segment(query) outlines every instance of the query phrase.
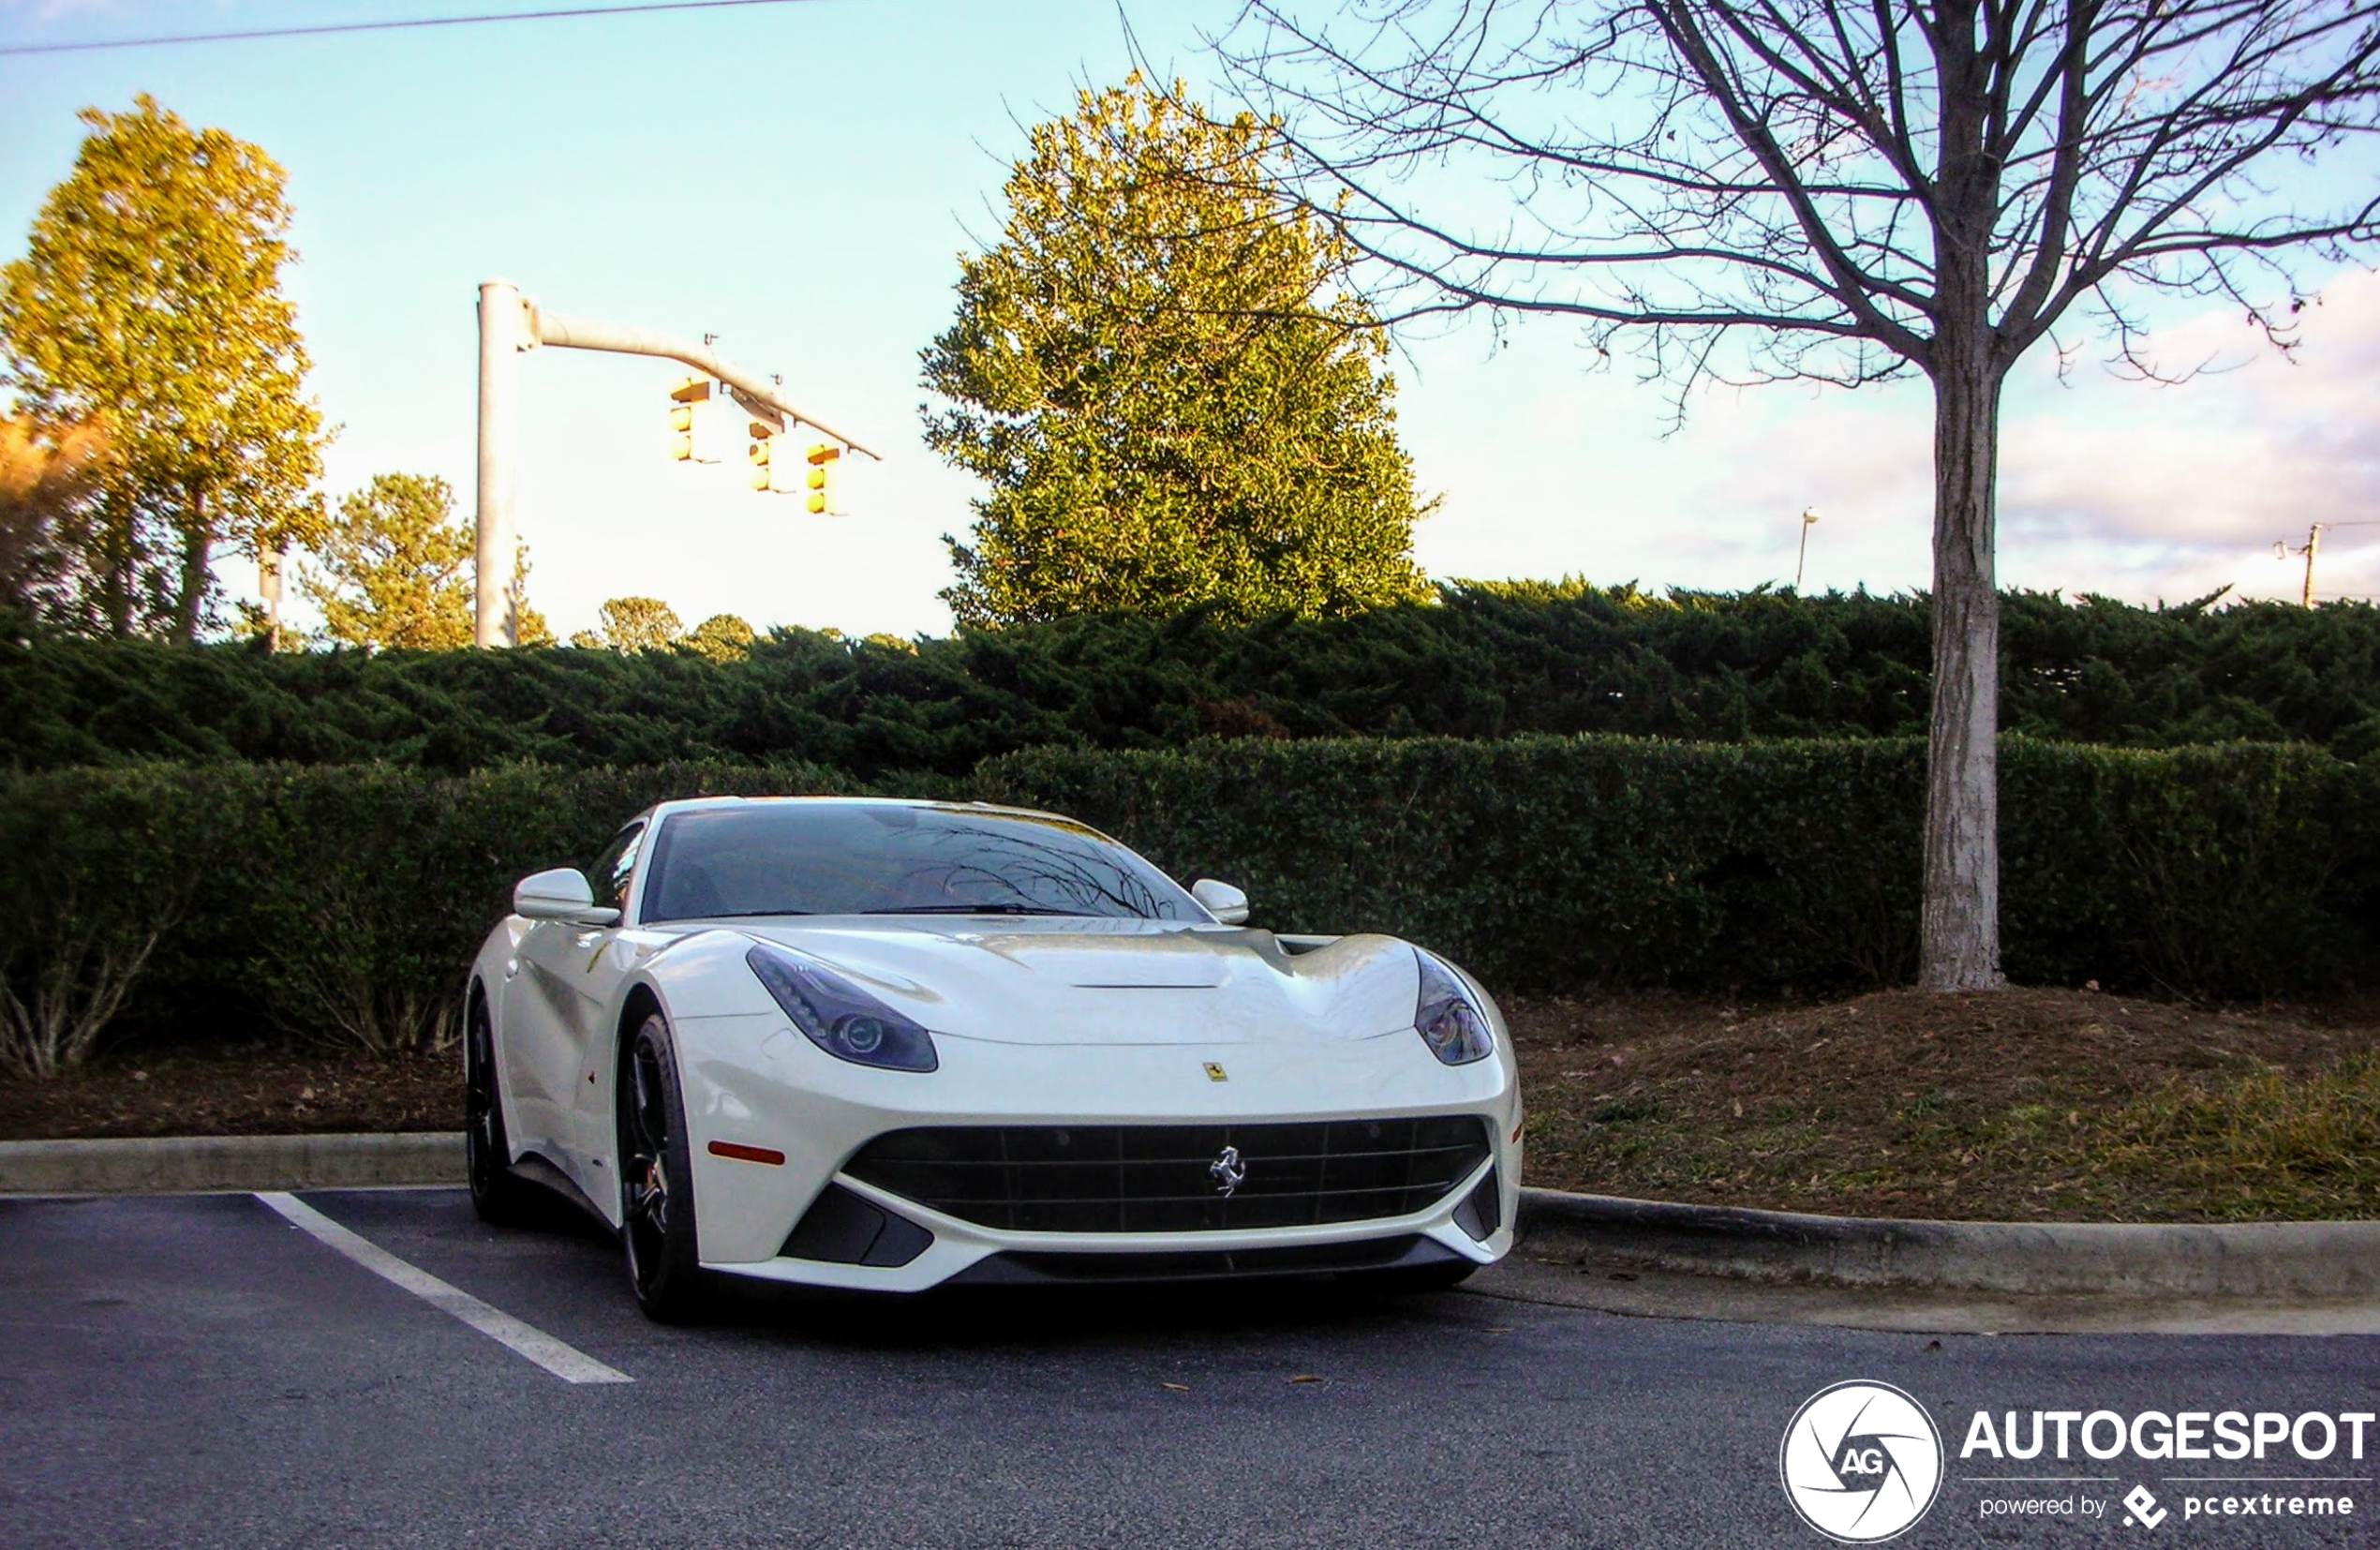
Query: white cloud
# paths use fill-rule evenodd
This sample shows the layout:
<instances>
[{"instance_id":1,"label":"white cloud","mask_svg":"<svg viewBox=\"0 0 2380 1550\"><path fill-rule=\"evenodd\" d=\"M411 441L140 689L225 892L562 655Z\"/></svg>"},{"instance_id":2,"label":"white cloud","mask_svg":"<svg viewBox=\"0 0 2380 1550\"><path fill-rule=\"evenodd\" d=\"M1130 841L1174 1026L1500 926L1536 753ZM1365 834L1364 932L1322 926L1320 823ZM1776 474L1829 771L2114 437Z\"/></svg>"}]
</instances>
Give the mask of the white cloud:
<instances>
[{"instance_id":1,"label":"white cloud","mask_svg":"<svg viewBox=\"0 0 2380 1550\"><path fill-rule=\"evenodd\" d=\"M1731 588L1792 578L1801 510L1815 506L1808 587L1922 588L1930 574L1930 397L1922 379L1852 392L1791 385L1700 395L1684 430L1661 439L1662 390L1585 371L1550 328L1490 358L1461 335L1424 349L1404 421L1425 483L1447 490L1447 513L1422 532L1421 556L1434 574L1458 575L1586 574L1597 579ZM2380 436L2372 384L2380 378L2380 275L2342 275L2306 314L2295 359L2283 359L2234 315L2183 320L2153 338L2155 359L2217 366L2177 387L2146 385L2083 365L2061 385L2046 351L2022 364L2009 383L2001 454L2001 574L2006 584L2170 602L2232 585L2242 596L2296 597L2302 563L2273 559L2275 539L2302 543L2310 522L2380 522ZM2325 597L2380 592L2380 525L2327 534L2319 584Z\"/></svg>"},{"instance_id":2,"label":"white cloud","mask_svg":"<svg viewBox=\"0 0 2380 1550\"><path fill-rule=\"evenodd\" d=\"M2293 358L2283 358L2236 318L2201 317L2157 340L2166 361L2215 360L2224 368L2171 388L2105 382L2067 391L2030 381L2003 447L2002 513L2011 543L2104 557L2135 587L2155 582L2170 596L2232 582L2246 596L2296 596L2301 571L2271 557L2274 540L2302 542L2312 522L2374 523L2369 529L2343 527L2328 538L2320 581L2324 595L2371 594L2380 583L2380 426L2373 420L2371 385L2380 371L2380 276L2359 273L2339 277L2305 317L2302 341Z\"/></svg>"}]
</instances>

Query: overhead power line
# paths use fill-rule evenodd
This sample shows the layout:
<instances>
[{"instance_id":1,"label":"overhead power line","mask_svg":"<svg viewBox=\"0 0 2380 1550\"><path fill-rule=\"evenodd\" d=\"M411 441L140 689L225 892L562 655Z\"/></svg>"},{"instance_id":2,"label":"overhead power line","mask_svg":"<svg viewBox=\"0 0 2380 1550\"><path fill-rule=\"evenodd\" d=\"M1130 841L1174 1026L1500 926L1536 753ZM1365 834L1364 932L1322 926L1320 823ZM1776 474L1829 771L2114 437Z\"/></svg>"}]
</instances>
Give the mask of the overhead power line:
<instances>
[{"instance_id":1,"label":"overhead power line","mask_svg":"<svg viewBox=\"0 0 2380 1550\"><path fill-rule=\"evenodd\" d=\"M658 0L654 3L583 7L342 23L303 25L216 33L0 46L0 56L64 53L483 24L811 3L816 0Z\"/></svg>"}]
</instances>

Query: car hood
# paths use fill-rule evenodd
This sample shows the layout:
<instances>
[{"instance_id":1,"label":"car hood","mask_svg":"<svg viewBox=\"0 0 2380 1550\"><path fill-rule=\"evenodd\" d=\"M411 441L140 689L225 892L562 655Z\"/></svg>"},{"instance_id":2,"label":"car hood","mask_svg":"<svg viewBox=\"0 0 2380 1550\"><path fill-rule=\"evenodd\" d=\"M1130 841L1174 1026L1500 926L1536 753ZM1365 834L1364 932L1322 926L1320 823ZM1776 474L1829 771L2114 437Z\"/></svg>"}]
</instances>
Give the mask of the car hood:
<instances>
[{"instance_id":1,"label":"car hood","mask_svg":"<svg viewBox=\"0 0 2380 1550\"><path fill-rule=\"evenodd\" d=\"M1160 921L1035 918L840 917L736 924L739 933L814 956L847 973L890 1004L937 1033L992 1041L1040 1044L1207 1044L1370 1037L1412 1027L1420 980L1414 949L1392 937L1350 935L1311 951L1290 953L1269 931Z\"/></svg>"}]
</instances>

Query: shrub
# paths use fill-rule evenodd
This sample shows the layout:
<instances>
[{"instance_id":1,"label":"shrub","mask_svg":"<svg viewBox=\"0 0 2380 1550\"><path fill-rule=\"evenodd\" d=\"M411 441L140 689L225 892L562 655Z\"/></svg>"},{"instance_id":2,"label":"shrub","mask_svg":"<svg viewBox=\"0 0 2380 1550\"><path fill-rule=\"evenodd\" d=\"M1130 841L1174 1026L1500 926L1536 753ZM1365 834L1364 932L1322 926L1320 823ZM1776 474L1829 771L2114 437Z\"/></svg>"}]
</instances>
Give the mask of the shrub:
<instances>
[{"instance_id":1,"label":"shrub","mask_svg":"<svg viewBox=\"0 0 2380 1550\"><path fill-rule=\"evenodd\" d=\"M223 783L210 772L146 768L112 772L104 779L51 779L11 782L0 805L0 897L10 901L9 917L0 935L0 1066L41 1079L86 1059L163 945L186 926L213 857L202 818Z\"/></svg>"}]
</instances>

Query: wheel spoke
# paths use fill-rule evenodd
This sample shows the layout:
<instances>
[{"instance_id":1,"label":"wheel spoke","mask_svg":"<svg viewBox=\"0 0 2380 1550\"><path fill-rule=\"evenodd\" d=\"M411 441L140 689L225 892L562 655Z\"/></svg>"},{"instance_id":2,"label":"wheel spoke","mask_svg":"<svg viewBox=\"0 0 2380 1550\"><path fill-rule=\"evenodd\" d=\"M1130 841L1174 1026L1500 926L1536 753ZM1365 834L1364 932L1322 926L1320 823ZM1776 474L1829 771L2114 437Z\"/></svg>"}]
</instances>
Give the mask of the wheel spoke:
<instances>
[{"instance_id":1,"label":"wheel spoke","mask_svg":"<svg viewBox=\"0 0 2380 1550\"><path fill-rule=\"evenodd\" d=\"M660 1158L647 1153L631 1156L628 1172L630 1186L628 1215L632 1226L644 1223L656 1232L665 1233L667 1230L668 1185L666 1170Z\"/></svg>"},{"instance_id":2,"label":"wheel spoke","mask_svg":"<svg viewBox=\"0 0 2380 1550\"><path fill-rule=\"evenodd\" d=\"M469 1058L467 1064L467 1110L475 1118L484 1114L491 1107L492 1087L491 1051L483 1023L476 1017L471 1030Z\"/></svg>"},{"instance_id":3,"label":"wheel spoke","mask_svg":"<svg viewBox=\"0 0 2380 1550\"><path fill-rule=\"evenodd\" d=\"M663 1153L667 1137L662 1110L662 1085L657 1063L648 1046L639 1046L632 1063L632 1092L631 1113L639 1151L657 1157Z\"/></svg>"},{"instance_id":4,"label":"wheel spoke","mask_svg":"<svg viewBox=\"0 0 2380 1550\"><path fill-rule=\"evenodd\" d=\"M692 1229L693 1201L690 1193L677 1205L677 1222L673 1224L673 1185L684 1191L692 1181L673 1180L674 1132L683 1121L672 1096L667 1036L653 1029L655 1019L640 1031L632 1045L617 1100L622 1221L630 1273L649 1311L664 1304L675 1306L686 1294L674 1289L692 1271L677 1267L688 1247L674 1240Z\"/></svg>"},{"instance_id":5,"label":"wheel spoke","mask_svg":"<svg viewBox=\"0 0 2380 1550\"><path fill-rule=\"evenodd\" d=\"M485 1187L485 1180L502 1164L495 1157L496 1144L495 1133L496 1120L492 1062L492 1043L483 1012L474 1016L469 1032L469 1052L466 1065L466 1117L470 1145L471 1181L475 1189Z\"/></svg>"}]
</instances>

